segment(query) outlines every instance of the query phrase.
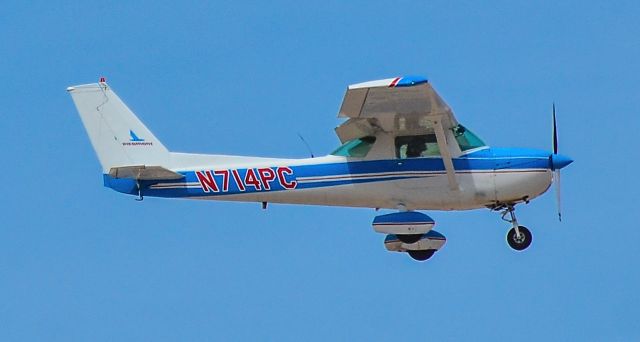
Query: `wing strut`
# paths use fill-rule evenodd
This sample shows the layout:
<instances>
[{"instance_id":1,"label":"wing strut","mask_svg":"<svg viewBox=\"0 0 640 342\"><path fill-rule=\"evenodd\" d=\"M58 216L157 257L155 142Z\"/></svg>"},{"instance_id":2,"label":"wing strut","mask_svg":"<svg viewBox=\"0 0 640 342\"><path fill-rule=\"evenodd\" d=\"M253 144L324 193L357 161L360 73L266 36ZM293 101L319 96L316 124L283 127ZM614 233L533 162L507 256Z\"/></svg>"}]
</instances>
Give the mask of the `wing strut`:
<instances>
[{"instance_id":1,"label":"wing strut","mask_svg":"<svg viewBox=\"0 0 640 342\"><path fill-rule=\"evenodd\" d=\"M456 178L454 166L452 160L451 154L448 147L445 134L440 117L440 118L433 120L432 121L437 140L437 141L442 158L449 182L449 186L451 190L459 190L459 186Z\"/></svg>"}]
</instances>

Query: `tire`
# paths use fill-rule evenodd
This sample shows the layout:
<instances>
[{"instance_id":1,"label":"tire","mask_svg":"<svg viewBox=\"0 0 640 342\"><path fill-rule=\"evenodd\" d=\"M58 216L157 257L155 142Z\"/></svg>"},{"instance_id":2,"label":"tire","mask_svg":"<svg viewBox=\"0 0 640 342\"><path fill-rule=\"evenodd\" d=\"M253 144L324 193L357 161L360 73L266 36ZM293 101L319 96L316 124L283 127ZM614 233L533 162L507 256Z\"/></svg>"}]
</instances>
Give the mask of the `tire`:
<instances>
[{"instance_id":1,"label":"tire","mask_svg":"<svg viewBox=\"0 0 640 342\"><path fill-rule=\"evenodd\" d=\"M432 249L428 250L411 250L407 251L407 252L412 259L419 261L425 261L432 257L436 250Z\"/></svg>"},{"instance_id":2,"label":"tire","mask_svg":"<svg viewBox=\"0 0 640 342\"><path fill-rule=\"evenodd\" d=\"M407 244L411 244L419 241L423 235L424 234L396 234L396 236L400 242Z\"/></svg>"},{"instance_id":3,"label":"tire","mask_svg":"<svg viewBox=\"0 0 640 342\"><path fill-rule=\"evenodd\" d=\"M521 251L529 247L532 241L532 234L527 228L523 226L518 226L519 230L522 236L522 239L517 239L516 234L515 228L512 228L507 234L507 241L510 247L515 250Z\"/></svg>"}]
</instances>

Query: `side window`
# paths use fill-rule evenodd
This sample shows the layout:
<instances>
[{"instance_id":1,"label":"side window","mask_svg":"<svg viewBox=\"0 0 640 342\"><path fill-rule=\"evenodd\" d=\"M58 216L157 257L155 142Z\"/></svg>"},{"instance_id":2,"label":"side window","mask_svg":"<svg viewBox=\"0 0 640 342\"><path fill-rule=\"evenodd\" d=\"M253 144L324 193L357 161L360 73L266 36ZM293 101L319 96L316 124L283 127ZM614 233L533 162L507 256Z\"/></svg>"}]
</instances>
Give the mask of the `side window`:
<instances>
[{"instance_id":1,"label":"side window","mask_svg":"<svg viewBox=\"0 0 640 342\"><path fill-rule=\"evenodd\" d=\"M357 157L365 157L368 153L372 147L377 138L369 136L361 138L352 140L345 143L333 152L331 154L336 156Z\"/></svg>"},{"instance_id":2,"label":"side window","mask_svg":"<svg viewBox=\"0 0 640 342\"><path fill-rule=\"evenodd\" d=\"M396 156L401 159L412 158L435 156L439 156L440 153L435 134L426 134L428 135L406 136L399 136L395 138Z\"/></svg>"}]
</instances>

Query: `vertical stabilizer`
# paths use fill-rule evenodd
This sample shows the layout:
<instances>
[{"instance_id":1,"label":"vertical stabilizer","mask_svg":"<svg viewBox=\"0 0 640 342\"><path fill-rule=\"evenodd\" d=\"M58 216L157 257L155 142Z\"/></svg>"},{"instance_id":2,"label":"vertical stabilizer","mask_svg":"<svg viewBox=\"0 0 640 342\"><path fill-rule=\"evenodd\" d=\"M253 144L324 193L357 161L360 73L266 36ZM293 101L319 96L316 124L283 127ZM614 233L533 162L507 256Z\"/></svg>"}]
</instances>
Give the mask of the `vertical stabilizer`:
<instances>
[{"instance_id":1,"label":"vertical stabilizer","mask_svg":"<svg viewBox=\"0 0 640 342\"><path fill-rule=\"evenodd\" d=\"M143 165L166 166L169 159L169 152L164 146L120 99L105 82L74 86L67 88L75 104L94 149L102 166L104 173L108 173L111 168L124 166Z\"/></svg>"}]
</instances>

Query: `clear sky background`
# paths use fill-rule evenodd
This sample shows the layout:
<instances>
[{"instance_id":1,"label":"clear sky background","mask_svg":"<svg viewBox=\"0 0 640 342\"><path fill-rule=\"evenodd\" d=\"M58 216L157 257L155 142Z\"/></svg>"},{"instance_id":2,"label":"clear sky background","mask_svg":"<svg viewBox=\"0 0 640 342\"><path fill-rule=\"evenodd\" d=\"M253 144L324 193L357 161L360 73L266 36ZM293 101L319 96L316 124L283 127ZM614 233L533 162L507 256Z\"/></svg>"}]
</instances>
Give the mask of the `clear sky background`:
<instances>
[{"instance_id":1,"label":"clear sky background","mask_svg":"<svg viewBox=\"0 0 640 342\"><path fill-rule=\"evenodd\" d=\"M2 190L0 234L0 341L45 341L365 340L640 340L640 290L638 208L638 159L640 47L640 6L637 1L601 2L569 1L529 2L365 1L191 3L185 2L36 1L5 4L0 14ZM341 122L335 118L347 84L407 74L425 74L454 110L458 119L492 145L551 149L551 103L556 101L561 151L576 161L563 171L564 221L557 221L553 191L517 209L519 220L535 234L532 246L522 254L509 249L504 238L509 226L491 211L429 212L448 239L446 246L426 263L415 262L405 255L385 252L382 236L371 229L374 209L273 205L263 212L257 204L148 199L141 202L103 187L100 167L65 87L97 81L101 74L165 145L173 151L296 157L308 156L296 133L303 134L316 154L327 154L339 144L332 129Z\"/></svg>"}]
</instances>

